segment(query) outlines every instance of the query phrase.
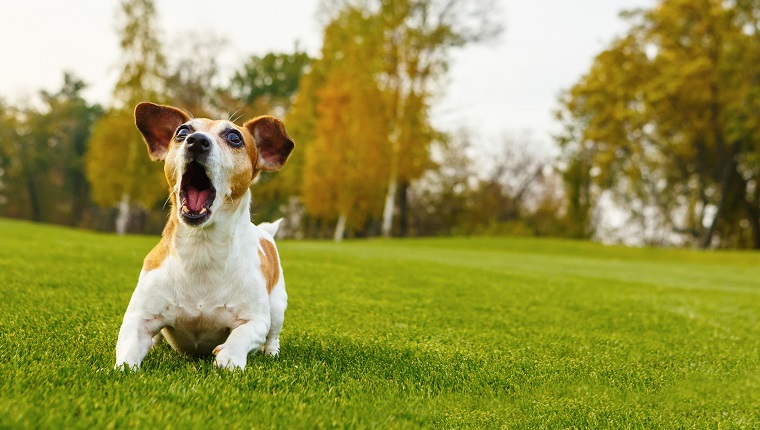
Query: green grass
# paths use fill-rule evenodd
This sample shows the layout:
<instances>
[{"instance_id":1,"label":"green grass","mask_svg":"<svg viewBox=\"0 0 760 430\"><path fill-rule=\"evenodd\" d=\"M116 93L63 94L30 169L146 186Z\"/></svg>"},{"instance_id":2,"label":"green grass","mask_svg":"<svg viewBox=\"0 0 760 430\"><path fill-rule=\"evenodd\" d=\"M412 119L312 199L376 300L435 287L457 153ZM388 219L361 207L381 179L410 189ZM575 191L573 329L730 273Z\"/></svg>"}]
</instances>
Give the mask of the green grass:
<instances>
[{"instance_id":1,"label":"green grass","mask_svg":"<svg viewBox=\"0 0 760 430\"><path fill-rule=\"evenodd\" d=\"M290 299L279 359L251 355L245 373L215 370L210 361L185 358L164 345L150 352L138 374L112 371L116 335L144 256L158 238L117 236L0 220L0 428L174 428L283 428L760 428L760 254L623 248L569 241L501 238L350 241L343 243L281 241L280 246Z\"/></svg>"}]
</instances>

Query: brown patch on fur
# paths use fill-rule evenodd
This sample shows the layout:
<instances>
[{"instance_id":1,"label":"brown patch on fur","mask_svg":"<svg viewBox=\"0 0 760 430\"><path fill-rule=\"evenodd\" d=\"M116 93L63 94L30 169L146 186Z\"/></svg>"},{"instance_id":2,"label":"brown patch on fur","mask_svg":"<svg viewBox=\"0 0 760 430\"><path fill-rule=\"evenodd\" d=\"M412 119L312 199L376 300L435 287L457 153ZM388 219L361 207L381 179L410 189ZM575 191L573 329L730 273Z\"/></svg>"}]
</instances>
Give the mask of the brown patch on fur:
<instances>
[{"instance_id":1,"label":"brown patch on fur","mask_svg":"<svg viewBox=\"0 0 760 430\"><path fill-rule=\"evenodd\" d=\"M215 332L222 333L231 331L231 328L227 327L227 325L218 323L220 319L219 315L223 312L223 309L218 309L209 314L202 314L192 317L186 316L178 317L174 324L174 328L197 336L202 334Z\"/></svg>"},{"instance_id":2,"label":"brown patch on fur","mask_svg":"<svg viewBox=\"0 0 760 430\"><path fill-rule=\"evenodd\" d=\"M237 160L238 157L236 157L235 171L230 179L230 187L231 193L230 198L233 200L238 200L248 191L252 183L252 169L249 164L240 164L241 160ZM247 154L239 158L247 158Z\"/></svg>"},{"instance_id":3,"label":"brown patch on fur","mask_svg":"<svg viewBox=\"0 0 760 430\"><path fill-rule=\"evenodd\" d=\"M245 147L245 151L237 151L233 154L235 158L235 171L232 176L230 183L230 187L232 192L231 197L234 200L241 198L248 190L258 172L255 168L258 157L258 153L252 138L248 130L233 124L234 127L240 132L243 137Z\"/></svg>"},{"instance_id":4,"label":"brown patch on fur","mask_svg":"<svg viewBox=\"0 0 760 430\"><path fill-rule=\"evenodd\" d=\"M260 241L260 247L258 253L261 261L261 265L260 267L266 283L267 293L269 294L277 283L279 279L279 272L280 270L277 252L273 244L269 241L262 238Z\"/></svg>"},{"instance_id":5,"label":"brown patch on fur","mask_svg":"<svg viewBox=\"0 0 760 430\"><path fill-rule=\"evenodd\" d=\"M253 119L244 123L244 128L248 130L254 141L255 147L258 153L257 159L254 162L255 169L267 171L277 171L281 169L287 160L294 147L294 143L287 133L282 122L274 117L265 115Z\"/></svg>"},{"instance_id":6,"label":"brown patch on fur","mask_svg":"<svg viewBox=\"0 0 760 430\"><path fill-rule=\"evenodd\" d=\"M223 306L204 310L198 309L197 312L180 314L171 325L164 328L162 334L169 344L176 350L185 354L202 357L215 353L217 347L223 344L227 339L231 331L249 321L240 318L227 307Z\"/></svg>"},{"instance_id":7,"label":"brown patch on fur","mask_svg":"<svg viewBox=\"0 0 760 430\"><path fill-rule=\"evenodd\" d=\"M174 207L169 219L162 233L162 237L158 244L152 249L144 259L143 270L148 271L159 268L163 262L171 252L171 242L177 223L175 211Z\"/></svg>"},{"instance_id":8,"label":"brown patch on fur","mask_svg":"<svg viewBox=\"0 0 760 430\"><path fill-rule=\"evenodd\" d=\"M248 128L235 125L236 128L241 132L244 137L245 144L252 167L253 171L252 177L251 179L253 180L260 170L257 167L259 160L260 155L253 136Z\"/></svg>"}]
</instances>

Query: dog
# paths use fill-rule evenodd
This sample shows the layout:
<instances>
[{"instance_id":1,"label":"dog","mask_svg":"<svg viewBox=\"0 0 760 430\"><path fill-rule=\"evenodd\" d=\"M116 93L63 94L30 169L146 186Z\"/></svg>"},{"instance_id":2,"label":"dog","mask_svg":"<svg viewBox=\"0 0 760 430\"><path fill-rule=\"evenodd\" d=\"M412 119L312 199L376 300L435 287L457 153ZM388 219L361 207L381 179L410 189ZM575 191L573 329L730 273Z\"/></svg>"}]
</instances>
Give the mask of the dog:
<instances>
[{"instance_id":1,"label":"dog","mask_svg":"<svg viewBox=\"0 0 760 430\"><path fill-rule=\"evenodd\" d=\"M248 121L241 127L229 121L193 118L178 108L143 102L135 107L135 123L147 144L151 160L164 160L164 171L170 190L171 211L160 241L145 258L136 288L125 313L116 344L116 369L138 369L152 345L160 343L163 336L173 349L192 356L215 356L214 363L219 368L244 370L249 352L260 350L267 355L277 355L287 301L287 294L278 252L273 240L280 223L253 225L250 219L251 186L259 171L277 171L283 167L294 147L294 142L288 135L282 122L272 116L262 116Z\"/></svg>"}]
</instances>

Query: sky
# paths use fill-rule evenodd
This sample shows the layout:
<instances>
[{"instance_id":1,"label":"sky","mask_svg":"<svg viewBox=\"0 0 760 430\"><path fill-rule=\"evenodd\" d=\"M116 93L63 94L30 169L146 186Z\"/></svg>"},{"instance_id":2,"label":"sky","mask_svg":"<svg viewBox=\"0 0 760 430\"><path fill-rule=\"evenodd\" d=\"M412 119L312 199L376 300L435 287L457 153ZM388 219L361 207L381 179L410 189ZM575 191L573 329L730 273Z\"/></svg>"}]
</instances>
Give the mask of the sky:
<instances>
[{"instance_id":1,"label":"sky","mask_svg":"<svg viewBox=\"0 0 760 430\"><path fill-rule=\"evenodd\" d=\"M595 56L628 27L618 16L621 10L654 7L655 0L497 0L505 31L499 39L483 45L470 45L452 52L452 63L444 93L437 98L433 111L433 122L445 131L465 127L473 131L484 150L511 136L529 135L538 145L551 145L551 135L559 128L553 118L561 91L570 87L588 70ZM107 103L118 73L117 66L119 51L115 22L118 0L0 0L0 60L0 97L11 103L23 103L33 98L42 89L53 91L61 87L63 71L71 71L90 85L85 94L90 101ZM291 52L296 45L316 56L321 48L321 25L318 0L222 0L214 3L197 0L156 0L161 28L161 37L168 56L192 34L196 37L224 38L226 42L217 59L224 70L233 70L250 56L274 52Z\"/></svg>"}]
</instances>

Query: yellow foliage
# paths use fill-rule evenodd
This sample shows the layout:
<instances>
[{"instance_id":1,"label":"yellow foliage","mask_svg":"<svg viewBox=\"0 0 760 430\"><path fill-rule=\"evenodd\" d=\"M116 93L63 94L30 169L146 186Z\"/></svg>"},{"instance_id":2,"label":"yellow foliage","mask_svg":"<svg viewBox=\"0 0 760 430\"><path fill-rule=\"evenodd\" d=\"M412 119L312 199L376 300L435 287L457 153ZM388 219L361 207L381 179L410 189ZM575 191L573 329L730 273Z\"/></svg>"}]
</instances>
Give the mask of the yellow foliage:
<instances>
[{"instance_id":1,"label":"yellow foliage","mask_svg":"<svg viewBox=\"0 0 760 430\"><path fill-rule=\"evenodd\" d=\"M146 145L136 128L131 114L123 111L114 111L107 114L96 123L88 144L88 151L86 155L85 166L87 178L91 185L93 201L101 207L113 207L126 195L146 208L152 207L167 196L167 188L163 172L163 163L150 161Z\"/></svg>"}]
</instances>

